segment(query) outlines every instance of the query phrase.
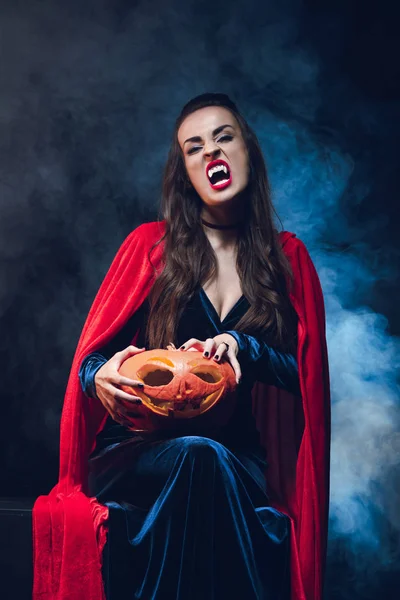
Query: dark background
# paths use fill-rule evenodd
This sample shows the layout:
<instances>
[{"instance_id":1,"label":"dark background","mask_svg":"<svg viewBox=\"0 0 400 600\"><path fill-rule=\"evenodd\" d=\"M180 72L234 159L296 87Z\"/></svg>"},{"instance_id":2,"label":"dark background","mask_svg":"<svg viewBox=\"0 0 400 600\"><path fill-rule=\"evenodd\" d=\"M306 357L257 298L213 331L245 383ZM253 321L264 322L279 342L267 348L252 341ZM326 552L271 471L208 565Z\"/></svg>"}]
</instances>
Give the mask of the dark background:
<instances>
[{"instance_id":1,"label":"dark background","mask_svg":"<svg viewBox=\"0 0 400 600\"><path fill-rule=\"evenodd\" d=\"M320 275L326 300L333 408L331 517L326 598L333 599L397 598L400 581L399 358L400 313L398 306L400 256L398 227L399 177L398 153L400 101L399 74L399 21L395 2L249 0L229 3L102 0L39 1L0 1L1 46L0 115L0 283L1 425L2 497L34 497L49 490L57 479L59 418L70 365L83 322L100 283L120 243L134 227L157 216L162 170L170 142L174 120L186 100L207 90L230 93L257 132L269 167L277 210L286 229L295 231L308 247Z\"/></svg>"}]
</instances>

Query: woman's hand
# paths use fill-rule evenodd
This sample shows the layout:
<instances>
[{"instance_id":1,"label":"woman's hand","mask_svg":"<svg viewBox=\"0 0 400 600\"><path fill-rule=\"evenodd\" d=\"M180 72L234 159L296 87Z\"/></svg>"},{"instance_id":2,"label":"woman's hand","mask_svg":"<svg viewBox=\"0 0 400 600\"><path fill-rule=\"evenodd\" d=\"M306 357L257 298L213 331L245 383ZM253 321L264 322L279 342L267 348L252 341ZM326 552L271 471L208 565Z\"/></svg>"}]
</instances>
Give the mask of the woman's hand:
<instances>
[{"instance_id":1,"label":"woman's hand","mask_svg":"<svg viewBox=\"0 0 400 600\"><path fill-rule=\"evenodd\" d=\"M123 362L131 356L145 351L145 348L140 349L134 346L130 346L119 352L118 352L101 367L95 374L94 381L97 395L103 405L111 416L113 420L125 426L130 426L126 418L128 413L134 412L134 405L143 403L140 398L125 392L119 388L123 385L144 388L143 383L121 376L118 371ZM132 411L129 410L121 404L122 400L132 403Z\"/></svg>"},{"instance_id":2,"label":"woman's hand","mask_svg":"<svg viewBox=\"0 0 400 600\"><path fill-rule=\"evenodd\" d=\"M240 384L241 374L241 370L240 365L237 359L238 349L238 344L234 337L226 333L217 335L213 338L209 338L204 341L192 338L180 347L179 350L188 350L193 349L203 351L203 356L207 358L213 358L214 362L218 362L223 358L227 359L230 363L235 373L237 383Z\"/></svg>"}]
</instances>

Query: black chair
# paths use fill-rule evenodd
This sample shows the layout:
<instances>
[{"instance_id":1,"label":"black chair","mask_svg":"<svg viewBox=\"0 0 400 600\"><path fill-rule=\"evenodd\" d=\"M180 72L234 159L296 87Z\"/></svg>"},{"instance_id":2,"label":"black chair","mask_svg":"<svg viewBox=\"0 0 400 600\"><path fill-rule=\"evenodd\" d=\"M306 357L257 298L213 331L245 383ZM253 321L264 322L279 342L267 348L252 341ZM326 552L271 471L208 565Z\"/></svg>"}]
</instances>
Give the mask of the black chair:
<instances>
[{"instance_id":1,"label":"black chair","mask_svg":"<svg viewBox=\"0 0 400 600\"><path fill-rule=\"evenodd\" d=\"M33 541L32 536L32 508L35 500L23 499L12 499L2 498L0 503L0 600L31 600L32 596L33 569L32 552ZM118 573L113 574L113 569L110 559L110 545L118 545L118 536L112 536L112 520L113 512L110 508L110 530L109 539L105 547L103 555L103 572L106 594L118 585ZM121 569L121 565L116 564L114 568ZM118 513L115 518L121 518Z\"/></svg>"},{"instance_id":2,"label":"black chair","mask_svg":"<svg viewBox=\"0 0 400 600\"><path fill-rule=\"evenodd\" d=\"M33 567L32 562L32 508L35 501L24 499L0 499L0 566L1 596L2 600L30 600L32 596Z\"/></svg>"}]
</instances>

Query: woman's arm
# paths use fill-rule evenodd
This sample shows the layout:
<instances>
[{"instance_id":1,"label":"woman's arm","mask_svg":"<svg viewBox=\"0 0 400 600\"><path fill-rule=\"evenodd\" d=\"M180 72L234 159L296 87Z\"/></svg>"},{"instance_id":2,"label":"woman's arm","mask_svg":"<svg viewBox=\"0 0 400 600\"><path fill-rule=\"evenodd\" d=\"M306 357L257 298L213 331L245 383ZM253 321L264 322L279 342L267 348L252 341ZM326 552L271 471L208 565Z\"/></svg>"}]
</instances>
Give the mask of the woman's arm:
<instances>
[{"instance_id":1,"label":"woman's arm","mask_svg":"<svg viewBox=\"0 0 400 600\"><path fill-rule=\"evenodd\" d=\"M83 392L87 396L91 398L97 398L94 379L97 372L102 365L106 363L108 359L100 352L94 352L85 357L82 362L78 374Z\"/></svg>"},{"instance_id":2,"label":"woman's arm","mask_svg":"<svg viewBox=\"0 0 400 600\"><path fill-rule=\"evenodd\" d=\"M238 353L237 357L244 372L249 374L253 378L258 381L284 389L296 395L300 395L300 389L297 360L293 354L279 351L274 349L264 341L250 335L232 330L224 332L234 337L238 345Z\"/></svg>"},{"instance_id":3,"label":"woman's arm","mask_svg":"<svg viewBox=\"0 0 400 600\"><path fill-rule=\"evenodd\" d=\"M136 332L145 321L146 311L145 305L142 306L128 321L125 325L110 342L96 351L86 356L81 363L78 376L80 380L82 389L87 397L96 398L95 376L98 370L116 353L127 347L131 342Z\"/></svg>"},{"instance_id":4,"label":"woman's arm","mask_svg":"<svg viewBox=\"0 0 400 600\"><path fill-rule=\"evenodd\" d=\"M191 338L181 346L178 350L187 350L193 348L203 352L204 356L216 361L228 360L234 369L238 384L241 378L242 369L248 378L282 388L296 395L300 395L300 388L297 361L294 355L276 350L269 346L266 342L256 337L232 330L222 332L213 338L209 338L203 341L195 338Z\"/></svg>"}]
</instances>

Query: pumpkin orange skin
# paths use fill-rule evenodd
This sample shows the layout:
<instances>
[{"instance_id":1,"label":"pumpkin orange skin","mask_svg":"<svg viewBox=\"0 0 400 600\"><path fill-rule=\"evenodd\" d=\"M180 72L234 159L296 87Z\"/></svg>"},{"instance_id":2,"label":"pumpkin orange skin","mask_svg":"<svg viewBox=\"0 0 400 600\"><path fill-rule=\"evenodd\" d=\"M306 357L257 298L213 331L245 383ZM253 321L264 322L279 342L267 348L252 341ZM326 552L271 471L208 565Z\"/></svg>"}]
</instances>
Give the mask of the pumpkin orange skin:
<instances>
[{"instance_id":1,"label":"pumpkin orange skin","mask_svg":"<svg viewBox=\"0 0 400 600\"><path fill-rule=\"evenodd\" d=\"M232 366L224 361L217 363L211 359L205 359L200 351L182 351L158 349L143 352L129 358L120 366L119 374L140 381L144 384L144 389L122 386L123 390L142 399L141 406L127 401L123 403L130 413L127 418L131 425L130 429L137 431L153 431L163 429L181 430L190 432L199 429L215 428L224 424L229 420L235 406L236 379Z\"/></svg>"}]
</instances>

